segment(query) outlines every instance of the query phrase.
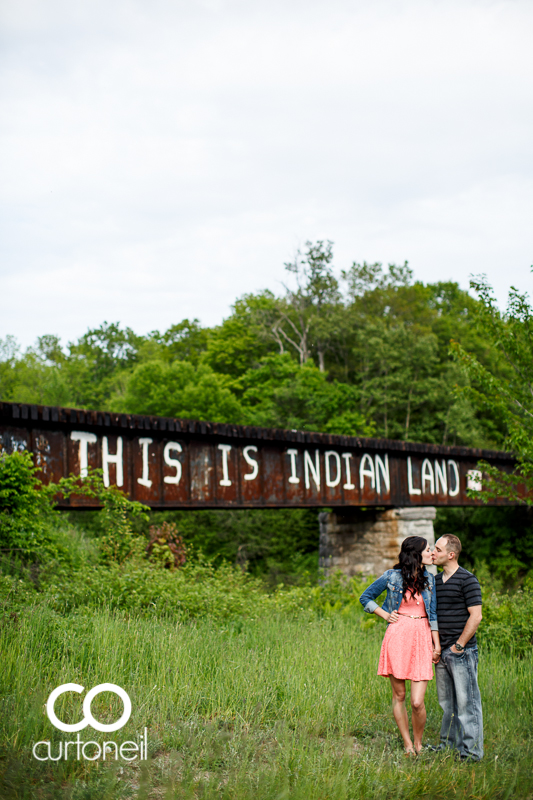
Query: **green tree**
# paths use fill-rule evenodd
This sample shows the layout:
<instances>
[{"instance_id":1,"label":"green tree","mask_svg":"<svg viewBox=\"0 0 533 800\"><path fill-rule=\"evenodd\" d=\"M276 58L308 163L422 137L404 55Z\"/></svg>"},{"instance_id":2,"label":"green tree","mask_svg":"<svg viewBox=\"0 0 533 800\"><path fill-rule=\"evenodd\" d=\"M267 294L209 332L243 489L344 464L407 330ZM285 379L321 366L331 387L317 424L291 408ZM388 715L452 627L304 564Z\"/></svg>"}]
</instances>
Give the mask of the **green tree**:
<instances>
[{"instance_id":1,"label":"green tree","mask_svg":"<svg viewBox=\"0 0 533 800\"><path fill-rule=\"evenodd\" d=\"M248 370L242 377L240 382L243 388L242 401L249 424L290 429L312 430L351 435L368 435L373 431L358 410L358 395L354 387L336 382L331 383L311 360L299 365L288 353L265 356L256 368Z\"/></svg>"},{"instance_id":2,"label":"green tree","mask_svg":"<svg viewBox=\"0 0 533 800\"><path fill-rule=\"evenodd\" d=\"M88 357L93 361L95 372L94 376L97 381L107 378L118 368L131 366L136 363L138 349L143 337L138 336L129 328L122 329L119 323L110 323L104 322L99 328L91 329L79 339L77 343L70 345L70 354Z\"/></svg>"},{"instance_id":3,"label":"green tree","mask_svg":"<svg viewBox=\"0 0 533 800\"><path fill-rule=\"evenodd\" d=\"M17 384L16 373L16 363L19 350L19 346L16 340L13 336L9 335L4 339L0 339L0 399L7 401L12 400L15 395L15 389Z\"/></svg>"},{"instance_id":4,"label":"green tree","mask_svg":"<svg viewBox=\"0 0 533 800\"><path fill-rule=\"evenodd\" d=\"M210 333L209 329L201 327L199 320L196 318L192 320L185 319L178 323L173 325L161 335L158 331L151 332L139 349L139 361L153 360L154 356L170 362L176 361L187 361L196 365L206 351ZM151 350L153 344L157 344L158 348Z\"/></svg>"},{"instance_id":5,"label":"green tree","mask_svg":"<svg viewBox=\"0 0 533 800\"><path fill-rule=\"evenodd\" d=\"M471 378L471 384L464 388L464 392L483 414L488 412L497 417L505 432L504 446L516 455L517 469L515 475L507 475L494 467L482 462L482 467L487 476L481 496L485 498L506 497L533 505L533 310L527 294L519 292L515 287L511 287L506 311L502 312L498 309L493 292L485 277L470 281L480 298L478 321L481 330L494 349L502 354L508 369L507 374L499 374L485 365L457 341L453 343L453 351L459 362L464 366Z\"/></svg>"},{"instance_id":6,"label":"green tree","mask_svg":"<svg viewBox=\"0 0 533 800\"><path fill-rule=\"evenodd\" d=\"M237 300L232 308L232 314L220 325L210 330L204 361L216 372L238 379L245 371L258 363L262 357L276 349L265 332L265 327L274 314L277 302L271 291L264 291L254 295L247 295Z\"/></svg>"},{"instance_id":7,"label":"green tree","mask_svg":"<svg viewBox=\"0 0 533 800\"><path fill-rule=\"evenodd\" d=\"M501 435L498 420L489 413L480 414L465 395L458 399L453 390L456 385L468 385L468 374L453 361L449 352L450 339L454 336L475 352L483 362L501 373L503 365L475 326L478 301L451 282L425 285L419 282L411 283L411 272L407 265L389 265L387 272L377 264L354 264L349 272L343 273L347 290L343 325L345 332L342 359L328 363L330 377L343 375L343 380L360 388L361 413L374 424L380 436L448 444L460 443L473 446L491 446Z\"/></svg>"},{"instance_id":8,"label":"green tree","mask_svg":"<svg viewBox=\"0 0 533 800\"><path fill-rule=\"evenodd\" d=\"M69 345L69 356L65 363L65 370L72 397L73 405L91 408L102 408L121 387L127 375L138 361L138 351L144 339L136 334L129 328L121 328L120 324L104 322L99 328L91 329L76 342Z\"/></svg>"},{"instance_id":9,"label":"green tree","mask_svg":"<svg viewBox=\"0 0 533 800\"><path fill-rule=\"evenodd\" d=\"M4 398L33 403L169 413L235 421L245 419L275 425L360 434L368 430L390 438L480 446L501 446L505 436L503 416L490 407L481 411L468 394L456 397L453 386L469 386L469 374L449 356L450 339L455 339L487 369L505 381L511 374L502 351L495 348L476 322L480 302L451 282L424 285L414 281L409 265L355 263L337 279L334 273L332 242L306 242L306 250L286 266L293 282L281 297L267 291L238 298L224 323L212 329L202 328L197 320L183 320L164 331L141 336L115 322L90 330L63 350L56 336L44 336L22 355L13 342L0 351L0 388ZM183 362L183 378L187 380L192 366L202 385L185 389L178 370L163 370L162 387L146 385L147 396L136 390L142 376ZM298 372L296 366L314 365L324 378L318 384L313 370ZM209 402L206 375L213 374L215 398ZM267 360L274 355L285 357L281 362ZM172 400L174 377L177 402Z\"/></svg>"},{"instance_id":10,"label":"green tree","mask_svg":"<svg viewBox=\"0 0 533 800\"><path fill-rule=\"evenodd\" d=\"M70 400L70 391L64 370L65 356L61 349L58 336L43 336L38 338L36 345L27 349L24 354L20 354L20 350L13 337L8 337L4 343L0 342L0 390L2 399L11 400L15 399L19 402L53 405L67 405Z\"/></svg>"},{"instance_id":11,"label":"green tree","mask_svg":"<svg viewBox=\"0 0 533 800\"><path fill-rule=\"evenodd\" d=\"M533 567L533 508L520 506L502 507L479 506L481 507L438 508L435 526L435 537L451 532L459 537L462 544L461 563L469 569L480 569L484 564L495 578L510 587L515 586Z\"/></svg>"},{"instance_id":12,"label":"green tree","mask_svg":"<svg viewBox=\"0 0 533 800\"><path fill-rule=\"evenodd\" d=\"M15 452L11 454L0 452L0 550L13 556L18 559L28 559L42 557L43 553L54 554L54 544L50 529L49 521L51 509L47 494L39 490L40 484L37 474L39 470L34 466L31 456L28 452Z\"/></svg>"},{"instance_id":13,"label":"green tree","mask_svg":"<svg viewBox=\"0 0 533 800\"><path fill-rule=\"evenodd\" d=\"M243 415L241 405L229 387L232 382L227 377L214 372L207 364L200 364L196 367L185 361L177 361L169 364L159 361L149 361L136 367L128 379L125 394L117 401L113 410L131 413L170 416L219 422L238 423L242 421Z\"/></svg>"},{"instance_id":14,"label":"green tree","mask_svg":"<svg viewBox=\"0 0 533 800\"><path fill-rule=\"evenodd\" d=\"M287 346L298 353L300 364L305 364L315 351L320 371L325 372L325 357L331 335L331 326L327 320L328 315L340 302L339 286L331 264L333 257L332 242L318 241L314 244L307 240L305 255L298 251L293 261L285 264L286 270L295 277L296 288L286 287L286 295L282 302L278 303L276 314L277 318L271 328L272 335L279 347L281 354Z\"/></svg>"},{"instance_id":15,"label":"green tree","mask_svg":"<svg viewBox=\"0 0 533 800\"><path fill-rule=\"evenodd\" d=\"M350 268L341 272L342 278L346 286L346 293L350 302L354 303L359 298L372 293L377 290L381 291L409 286L412 282L413 272L406 260L402 266L390 263L385 273L381 261L369 265L366 261L361 264L354 262Z\"/></svg>"},{"instance_id":16,"label":"green tree","mask_svg":"<svg viewBox=\"0 0 533 800\"><path fill-rule=\"evenodd\" d=\"M186 545L196 552L200 551L209 559L224 559L252 573L264 575L274 582L280 579L289 582L306 570L316 576L318 560L318 509L243 509L239 510L214 510L155 512L150 523L159 526L163 520L175 523ZM147 533L147 522L142 529Z\"/></svg>"}]
</instances>

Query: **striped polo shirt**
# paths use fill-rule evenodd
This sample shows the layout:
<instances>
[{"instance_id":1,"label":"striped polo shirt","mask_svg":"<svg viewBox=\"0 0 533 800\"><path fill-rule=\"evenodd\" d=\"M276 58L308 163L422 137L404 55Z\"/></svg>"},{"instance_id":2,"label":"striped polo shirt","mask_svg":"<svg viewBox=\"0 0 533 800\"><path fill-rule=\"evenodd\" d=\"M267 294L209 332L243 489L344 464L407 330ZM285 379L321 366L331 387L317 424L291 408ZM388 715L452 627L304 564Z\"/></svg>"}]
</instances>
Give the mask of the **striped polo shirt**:
<instances>
[{"instance_id":1,"label":"striped polo shirt","mask_svg":"<svg viewBox=\"0 0 533 800\"><path fill-rule=\"evenodd\" d=\"M480 584L476 577L470 572L460 566L453 575L444 582L443 577L444 573L438 573L435 579L437 604L437 615L440 639L442 649L453 645L460 636L469 617L468 607L481 605L482 601ZM475 633L466 646L472 646L476 644L476 638Z\"/></svg>"}]
</instances>

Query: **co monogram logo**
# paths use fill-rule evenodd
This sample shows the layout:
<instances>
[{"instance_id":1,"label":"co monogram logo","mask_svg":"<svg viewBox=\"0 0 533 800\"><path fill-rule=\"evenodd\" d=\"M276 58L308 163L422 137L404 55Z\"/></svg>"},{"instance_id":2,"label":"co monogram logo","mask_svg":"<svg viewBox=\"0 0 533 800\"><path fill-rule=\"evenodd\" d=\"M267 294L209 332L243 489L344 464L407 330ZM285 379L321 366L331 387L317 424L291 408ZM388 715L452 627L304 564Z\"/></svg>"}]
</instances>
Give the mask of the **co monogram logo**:
<instances>
[{"instance_id":1,"label":"co monogram logo","mask_svg":"<svg viewBox=\"0 0 533 800\"><path fill-rule=\"evenodd\" d=\"M124 689L114 684L104 683L97 685L88 692L83 703L83 711L84 717L80 722L72 724L63 723L57 718L54 708L55 702L61 694L71 691L79 693L84 692L84 687L74 683L68 683L58 686L49 696L46 706L46 712L49 719L56 728L65 732L77 732L90 725L96 730L103 732L110 732L118 730L126 724L130 717L132 709L130 698ZM91 709L92 700L101 692L113 692L122 699L124 710L119 720L110 724L104 724L97 721L92 714Z\"/></svg>"}]
</instances>

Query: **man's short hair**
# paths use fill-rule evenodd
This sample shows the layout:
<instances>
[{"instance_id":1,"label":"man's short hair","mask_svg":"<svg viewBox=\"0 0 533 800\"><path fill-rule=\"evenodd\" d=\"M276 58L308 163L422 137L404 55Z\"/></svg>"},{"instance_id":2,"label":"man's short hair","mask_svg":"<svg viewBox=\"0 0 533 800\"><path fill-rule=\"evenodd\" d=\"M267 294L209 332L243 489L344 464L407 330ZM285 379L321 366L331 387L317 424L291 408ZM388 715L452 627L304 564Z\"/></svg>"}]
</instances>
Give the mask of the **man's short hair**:
<instances>
[{"instance_id":1,"label":"man's short hair","mask_svg":"<svg viewBox=\"0 0 533 800\"><path fill-rule=\"evenodd\" d=\"M457 560L462 550L462 545L460 539L456 535L450 534L444 534L441 538L446 541L446 549L447 553L453 552Z\"/></svg>"}]
</instances>

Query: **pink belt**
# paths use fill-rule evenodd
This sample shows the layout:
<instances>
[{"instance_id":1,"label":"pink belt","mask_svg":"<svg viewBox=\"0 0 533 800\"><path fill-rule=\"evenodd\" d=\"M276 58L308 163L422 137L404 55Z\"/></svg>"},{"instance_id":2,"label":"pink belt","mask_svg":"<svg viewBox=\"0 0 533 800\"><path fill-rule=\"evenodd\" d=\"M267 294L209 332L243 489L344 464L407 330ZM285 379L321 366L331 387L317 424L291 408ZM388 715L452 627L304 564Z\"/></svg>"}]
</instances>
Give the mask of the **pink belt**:
<instances>
[{"instance_id":1,"label":"pink belt","mask_svg":"<svg viewBox=\"0 0 533 800\"><path fill-rule=\"evenodd\" d=\"M400 615L408 617L414 619L426 619L428 618L427 615L422 616L410 615L406 614L402 612L396 612Z\"/></svg>"}]
</instances>

